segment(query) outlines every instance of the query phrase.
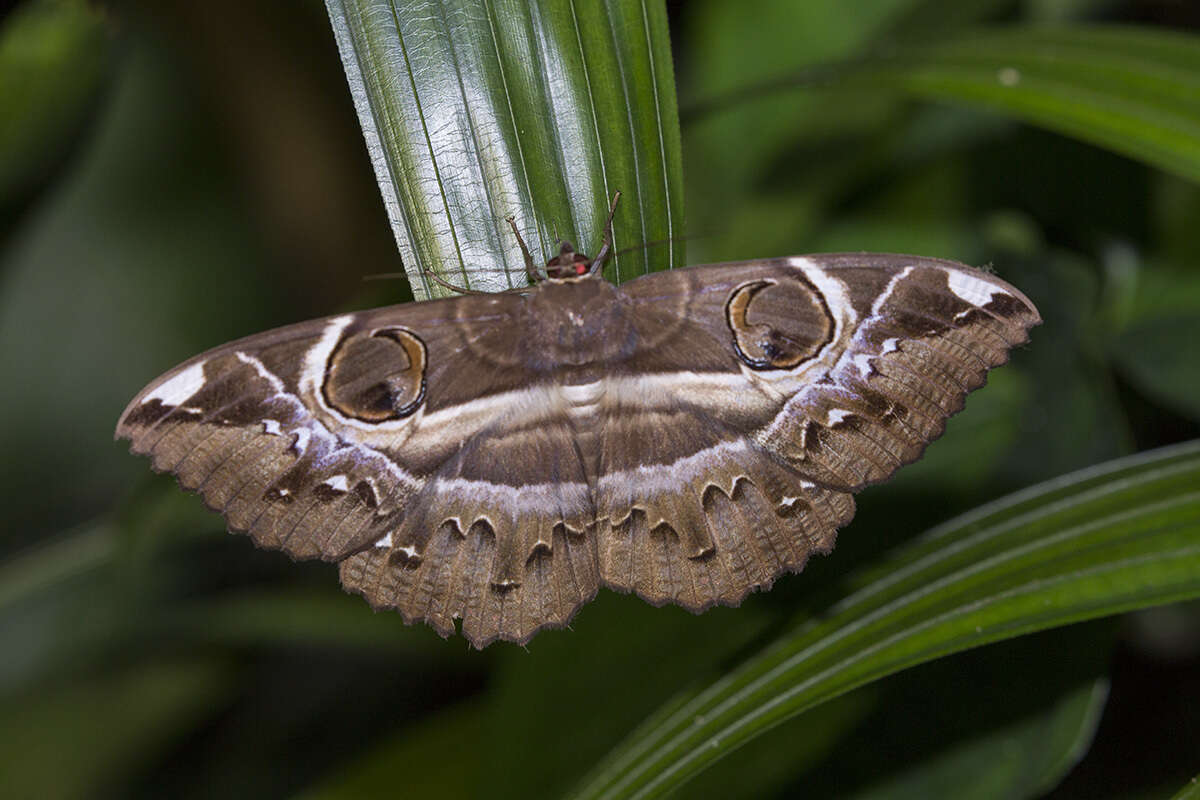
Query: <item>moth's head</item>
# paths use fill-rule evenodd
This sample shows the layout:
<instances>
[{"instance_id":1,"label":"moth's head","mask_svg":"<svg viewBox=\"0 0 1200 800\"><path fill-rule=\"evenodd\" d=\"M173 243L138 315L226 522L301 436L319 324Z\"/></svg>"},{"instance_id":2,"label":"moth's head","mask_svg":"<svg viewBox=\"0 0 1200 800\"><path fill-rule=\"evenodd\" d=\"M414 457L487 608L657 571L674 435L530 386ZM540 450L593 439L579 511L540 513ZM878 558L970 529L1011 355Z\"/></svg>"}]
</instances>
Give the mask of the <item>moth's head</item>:
<instances>
[{"instance_id":1,"label":"moth's head","mask_svg":"<svg viewBox=\"0 0 1200 800\"><path fill-rule=\"evenodd\" d=\"M592 260L582 253L576 252L571 242L562 239L557 255L546 262L545 271L547 279L556 280L572 279L588 276L591 272Z\"/></svg>"},{"instance_id":2,"label":"moth's head","mask_svg":"<svg viewBox=\"0 0 1200 800\"><path fill-rule=\"evenodd\" d=\"M594 259L575 251L574 246L567 240L559 240L559 254L547 261L544 272L546 281L577 281L587 278L600 276L603 265L611 252L612 242L612 223L620 193L616 192L603 228L603 244ZM534 273L529 252L511 216L509 221L525 256L527 268L531 278L536 284L543 279Z\"/></svg>"}]
</instances>

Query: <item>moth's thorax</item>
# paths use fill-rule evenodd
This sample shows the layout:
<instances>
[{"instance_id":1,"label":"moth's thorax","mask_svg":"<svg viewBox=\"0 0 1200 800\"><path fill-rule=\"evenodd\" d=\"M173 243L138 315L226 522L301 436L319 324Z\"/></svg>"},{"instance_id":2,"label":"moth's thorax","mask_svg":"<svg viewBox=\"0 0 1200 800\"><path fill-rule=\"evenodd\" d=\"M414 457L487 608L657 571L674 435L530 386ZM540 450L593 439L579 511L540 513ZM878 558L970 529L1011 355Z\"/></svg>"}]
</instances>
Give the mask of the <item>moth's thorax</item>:
<instances>
[{"instance_id":1,"label":"moth's thorax","mask_svg":"<svg viewBox=\"0 0 1200 800\"><path fill-rule=\"evenodd\" d=\"M581 278L560 280L550 279L541 283L527 299L524 311L530 339L525 343L529 364L536 370L547 370L563 366L582 366L619 360L631 352L633 345L628 306L622 294L614 285L596 275Z\"/></svg>"}]
</instances>

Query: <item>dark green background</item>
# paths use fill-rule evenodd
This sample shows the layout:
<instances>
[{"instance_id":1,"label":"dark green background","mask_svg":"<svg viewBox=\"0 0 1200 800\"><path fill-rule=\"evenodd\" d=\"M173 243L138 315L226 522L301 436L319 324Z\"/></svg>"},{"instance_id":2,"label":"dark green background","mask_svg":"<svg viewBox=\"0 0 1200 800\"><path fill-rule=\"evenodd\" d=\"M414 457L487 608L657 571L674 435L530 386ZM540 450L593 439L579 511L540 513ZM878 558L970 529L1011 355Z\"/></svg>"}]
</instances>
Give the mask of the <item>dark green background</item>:
<instances>
[{"instance_id":1,"label":"dark green background","mask_svg":"<svg viewBox=\"0 0 1200 800\"><path fill-rule=\"evenodd\" d=\"M960 510L1081 466L1200 435L1200 191L1194 183L1088 145L984 113L866 93L745 99L716 114L689 113L695 102L806 65L929 36L965 22L1120 21L1193 31L1200 17L1192 4L1160 2L861 2L860 13L793 10L796 4L703 2L672 5L692 262L846 249L912 252L992 265L1038 303L1046 322L918 463L859 498L859 513L832 555L737 608L697 616L605 592L564 632L541 633L526 650L502 644L476 653L340 593L334 568L259 551L110 438L122 406L151 377L204 348L278 324L407 298L404 281L364 282L362 276L401 270L322 4L310 2L82 5L27 1L5 16L0 64L0 441L0 796L267 797L372 792L418 796L532 796L564 789L674 691L710 677L803 608L822 609L842 575ZM1112 682L1094 745L1052 797L1165 797L1200 767L1200 631L1194 607L1176 606L985 648L910 671L852 694L767 735L682 790L685 796L899 795L906 779L946 771L952 786L1011 752L1036 751L1042 715Z\"/></svg>"}]
</instances>

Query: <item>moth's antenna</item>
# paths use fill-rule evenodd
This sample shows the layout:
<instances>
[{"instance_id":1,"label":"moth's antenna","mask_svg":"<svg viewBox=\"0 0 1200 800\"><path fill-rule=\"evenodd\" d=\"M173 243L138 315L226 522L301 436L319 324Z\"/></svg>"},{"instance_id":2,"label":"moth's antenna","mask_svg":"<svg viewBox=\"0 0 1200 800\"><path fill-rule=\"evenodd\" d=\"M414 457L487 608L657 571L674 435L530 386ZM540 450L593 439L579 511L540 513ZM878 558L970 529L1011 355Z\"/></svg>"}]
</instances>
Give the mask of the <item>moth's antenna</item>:
<instances>
[{"instance_id":1,"label":"moth's antenna","mask_svg":"<svg viewBox=\"0 0 1200 800\"><path fill-rule=\"evenodd\" d=\"M510 215L505 219L512 229L524 258L527 275L533 283L539 283L543 278L536 271L531 254L518 229L515 223L514 217Z\"/></svg>"},{"instance_id":2,"label":"moth's antenna","mask_svg":"<svg viewBox=\"0 0 1200 800\"><path fill-rule=\"evenodd\" d=\"M604 228L603 241L602 247L593 260L588 270L589 275L594 274L601 268L603 263L608 256L612 246L612 223L621 193L617 190L614 194Z\"/></svg>"},{"instance_id":3,"label":"moth's antenna","mask_svg":"<svg viewBox=\"0 0 1200 800\"><path fill-rule=\"evenodd\" d=\"M442 279L429 269L425 269L425 276L444 288L465 295L481 295L490 294L490 292L475 290L469 288L456 286Z\"/></svg>"},{"instance_id":4,"label":"moth's antenna","mask_svg":"<svg viewBox=\"0 0 1200 800\"><path fill-rule=\"evenodd\" d=\"M530 291L532 287L524 286L517 286L502 290L493 291L481 290L477 290L458 286L450 283L442 279L431 271L427 269L423 273L435 282L443 287L460 294L480 296L487 295L518 293L522 293Z\"/></svg>"},{"instance_id":5,"label":"moth's antenna","mask_svg":"<svg viewBox=\"0 0 1200 800\"><path fill-rule=\"evenodd\" d=\"M422 271L426 277L445 288L460 294L479 295L492 293L458 286L447 282L438 276L430 270L426 268ZM392 273L378 273L363 276L362 280L367 281L376 280L399 279L410 279L406 272L394 272Z\"/></svg>"}]
</instances>

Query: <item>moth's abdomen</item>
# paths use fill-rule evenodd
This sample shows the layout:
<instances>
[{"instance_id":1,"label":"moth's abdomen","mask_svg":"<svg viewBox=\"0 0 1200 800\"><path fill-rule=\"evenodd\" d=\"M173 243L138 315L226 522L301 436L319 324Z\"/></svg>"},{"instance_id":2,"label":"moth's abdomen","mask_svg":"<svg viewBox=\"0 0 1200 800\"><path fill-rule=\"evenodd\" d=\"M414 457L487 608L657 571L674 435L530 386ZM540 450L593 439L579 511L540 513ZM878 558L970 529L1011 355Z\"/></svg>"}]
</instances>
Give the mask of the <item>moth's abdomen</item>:
<instances>
[{"instance_id":1,"label":"moth's abdomen","mask_svg":"<svg viewBox=\"0 0 1200 800\"><path fill-rule=\"evenodd\" d=\"M603 425L603 409L610 400L610 382L602 376L580 383L568 383L558 387L558 395L561 400L561 411L571 432L575 449L585 477L589 485L589 491L593 492L600 474ZM589 497L589 507L594 516L594 500Z\"/></svg>"}]
</instances>

